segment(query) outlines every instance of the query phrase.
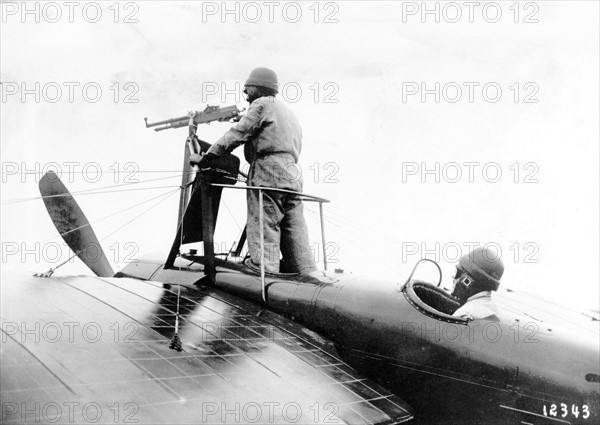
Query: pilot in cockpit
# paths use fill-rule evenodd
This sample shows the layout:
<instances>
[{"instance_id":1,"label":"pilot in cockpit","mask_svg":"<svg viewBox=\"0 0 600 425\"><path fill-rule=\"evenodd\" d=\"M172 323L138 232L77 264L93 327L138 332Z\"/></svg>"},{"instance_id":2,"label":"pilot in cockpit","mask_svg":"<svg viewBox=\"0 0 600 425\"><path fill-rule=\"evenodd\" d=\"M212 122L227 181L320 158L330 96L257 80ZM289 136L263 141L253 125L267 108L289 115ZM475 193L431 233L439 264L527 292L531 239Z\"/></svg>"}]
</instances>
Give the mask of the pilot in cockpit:
<instances>
[{"instance_id":1,"label":"pilot in cockpit","mask_svg":"<svg viewBox=\"0 0 600 425\"><path fill-rule=\"evenodd\" d=\"M461 257L456 267L456 272L453 278L454 287L451 294L462 304L452 315L472 320L484 319L497 321L498 308L491 298L491 291L497 291L504 271L503 262L495 252L485 248L480 247Z\"/></svg>"}]
</instances>

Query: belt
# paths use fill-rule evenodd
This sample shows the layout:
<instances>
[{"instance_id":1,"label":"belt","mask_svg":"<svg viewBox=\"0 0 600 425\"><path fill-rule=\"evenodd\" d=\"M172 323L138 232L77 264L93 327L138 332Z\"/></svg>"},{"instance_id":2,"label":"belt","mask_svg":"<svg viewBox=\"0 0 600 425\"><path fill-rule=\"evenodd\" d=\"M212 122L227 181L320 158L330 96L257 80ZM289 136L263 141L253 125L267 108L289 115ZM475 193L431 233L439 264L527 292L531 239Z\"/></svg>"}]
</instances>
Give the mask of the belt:
<instances>
[{"instance_id":1,"label":"belt","mask_svg":"<svg viewBox=\"0 0 600 425\"><path fill-rule=\"evenodd\" d=\"M264 152L256 153L255 158L257 159L261 159L270 156L281 156L285 155L294 158L294 155L289 152L280 151L276 152Z\"/></svg>"}]
</instances>

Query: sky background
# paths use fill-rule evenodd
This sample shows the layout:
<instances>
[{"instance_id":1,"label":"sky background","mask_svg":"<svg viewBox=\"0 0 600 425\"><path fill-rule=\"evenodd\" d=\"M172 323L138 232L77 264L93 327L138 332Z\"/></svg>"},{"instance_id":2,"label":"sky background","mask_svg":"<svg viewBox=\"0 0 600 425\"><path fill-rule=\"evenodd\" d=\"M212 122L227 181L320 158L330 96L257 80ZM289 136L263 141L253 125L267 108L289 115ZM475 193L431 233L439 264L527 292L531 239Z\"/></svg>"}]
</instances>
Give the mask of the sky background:
<instances>
[{"instance_id":1,"label":"sky background","mask_svg":"<svg viewBox=\"0 0 600 425\"><path fill-rule=\"evenodd\" d=\"M252 68L265 65L277 71L282 88L280 96L298 115L304 134L301 164L306 192L332 200L325 207L327 237L332 265L353 273L404 281L420 257L436 259L443 268L447 287L456 259L478 243L500 250L506 269L501 285L550 296L565 303L598 309L599 291L599 4L591 1L513 2L479 2L471 10L462 3L427 2L431 14L422 14L422 2L328 2L228 3L226 14L222 2L79 2L71 11L62 3L28 2L31 13L23 14L21 3L3 2L0 41L2 196L2 268L43 272L71 255L58 237L40 199L14 201L39 196L37 184L43 171L57 169L70 191L112 192L76 195L115 269L152 252L167 255L175 230L185 128L157 133L144 127L144 116L155 122L214 105L247 107L240 89ZM244 192L232 191L225 195L215 241L229 248L245 222ZM198 128L199 137L213 143L231 124L216 123ZM313 244L320 240L317 205L309 204L305 212ZM59 269L62 274L88 273L77 260Z\"/></svg>"}]
</instances>

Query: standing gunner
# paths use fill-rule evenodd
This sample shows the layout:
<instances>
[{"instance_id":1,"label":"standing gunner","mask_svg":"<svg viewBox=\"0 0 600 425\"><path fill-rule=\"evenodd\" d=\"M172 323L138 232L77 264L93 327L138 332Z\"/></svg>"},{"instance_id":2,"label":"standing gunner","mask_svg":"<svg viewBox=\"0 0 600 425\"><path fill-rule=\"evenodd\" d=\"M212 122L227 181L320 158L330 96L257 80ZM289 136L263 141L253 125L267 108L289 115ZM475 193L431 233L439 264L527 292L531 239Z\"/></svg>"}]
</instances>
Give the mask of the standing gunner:
<instances>
[{"instance_id":1,"label":"standing gunner","mask_svg":"<svg viewBox=\"0 0 600 425\"><path fill-rule=\"evenodd\" d=\"M246 114L211 147L204 156L193 155L189 158L192 164L209 164L214 157L228 153L243 144L245 157L250 165L248 180L248 186L261 186L303 192L303 180L297 164L301 150L302 131L296 116L287 106L275 97L278 92L278 81L275 72L268 68L258 67L251 72L244 86L244 92L250 105ZM307 229L303 214L303 204L301 200L290 194L263 191L263 223L265 254L265 271L273 273L280 272L280 251L282 256L282 272L311 274L317 270L309 244ZM259 209L259 193L255 190L247 190L247 233L251 261L258 267L261 261Z\"/></svg>"},{"instance_id":2,"label":"standing gunner","mask_svg":"<svg viewBox=\"0 0 600 425\"><path fill-rule=\"evenodd\" d=\"M480 247L462 256L459 261L454 278L454 286L452 294L462 305L452 315L472 320L484 319L498 321L498 308L491 298L491 291L497 291L504 271L504 266L500 258L492 251Z\"/></svg>"}]
</instances>

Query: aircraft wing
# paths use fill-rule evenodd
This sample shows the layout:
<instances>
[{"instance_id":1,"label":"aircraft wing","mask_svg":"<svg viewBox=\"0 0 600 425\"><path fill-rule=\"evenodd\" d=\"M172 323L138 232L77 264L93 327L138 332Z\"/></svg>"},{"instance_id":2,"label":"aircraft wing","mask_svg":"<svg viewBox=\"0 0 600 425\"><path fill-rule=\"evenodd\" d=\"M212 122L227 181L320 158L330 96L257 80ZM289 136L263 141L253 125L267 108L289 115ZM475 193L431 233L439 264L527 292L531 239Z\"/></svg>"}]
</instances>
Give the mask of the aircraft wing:
<instances>
[{"instance_id":1,"label":"aircraft wing","mask_svg":"<svg viewBox=\"0 0 600 425\"><path fill-rule=\"evenodd\" d=\"M65 277L39 278L3 273L1 287L2 310L1 385L2 423L226 423L311 424L315 423L386 424L400 423L413 418L407 405L383 388L364 378L338 358L330 343L295 323L246 301L213 289L165 286L159 283L125 278ZM174 333L179 288L179 331L183 352L168 348Z\"/></svg>"}]
</instances>

